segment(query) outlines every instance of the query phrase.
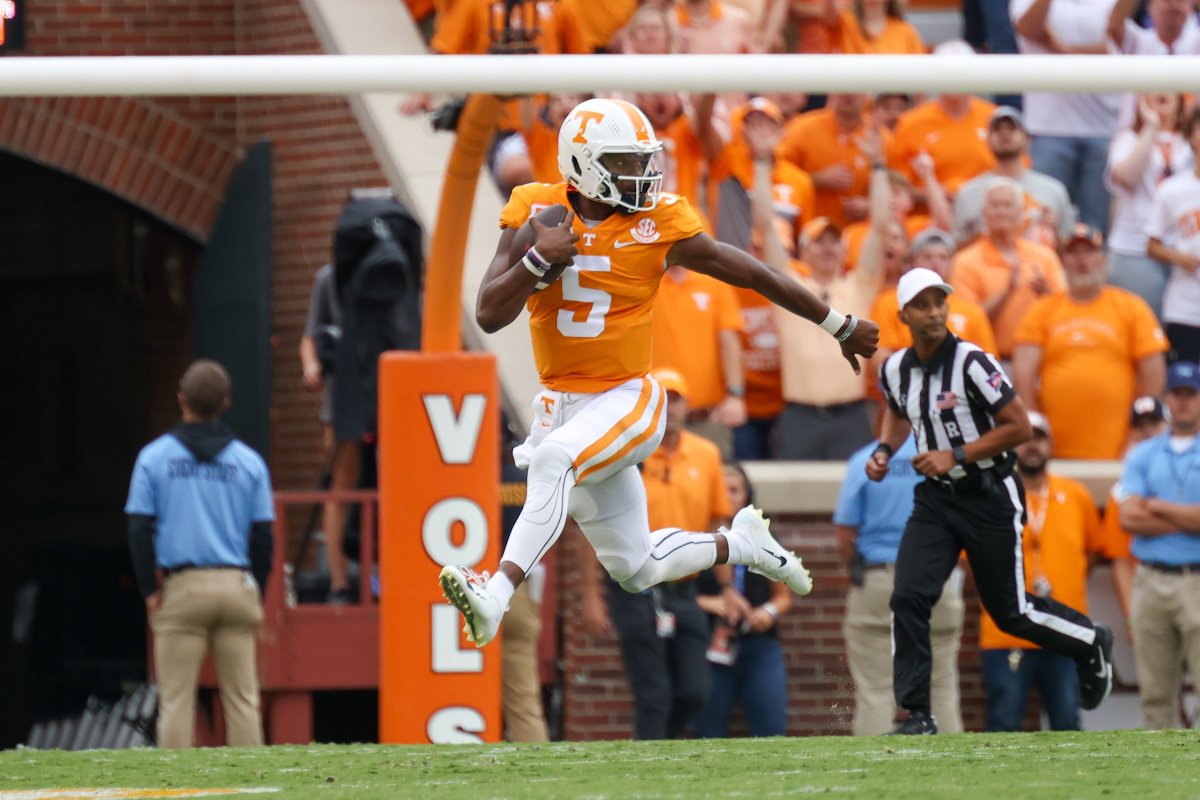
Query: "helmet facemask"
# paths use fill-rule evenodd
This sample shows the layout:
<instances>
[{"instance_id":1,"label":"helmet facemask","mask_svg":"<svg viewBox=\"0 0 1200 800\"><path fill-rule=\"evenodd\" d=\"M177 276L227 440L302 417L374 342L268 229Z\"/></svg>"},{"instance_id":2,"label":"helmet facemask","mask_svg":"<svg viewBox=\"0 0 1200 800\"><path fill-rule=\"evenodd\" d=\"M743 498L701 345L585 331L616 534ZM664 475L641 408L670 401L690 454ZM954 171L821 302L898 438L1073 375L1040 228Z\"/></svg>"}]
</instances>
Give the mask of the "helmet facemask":
<instances>
[{"instance_id":1,"label":"helmet facemask","mask_svg":"<svg viewBox=\"0 0 1200 800\"><path fill-rule=\"evenodd\" d=\"M653 210L656 206L663 179L662 171L658 170L655 157L661 146L648 146L637 150L621 149L616 148L598 153L593 162L599 175L599 197L592 198L614 206L629 214Z\"/></svg>"}]
</instances>

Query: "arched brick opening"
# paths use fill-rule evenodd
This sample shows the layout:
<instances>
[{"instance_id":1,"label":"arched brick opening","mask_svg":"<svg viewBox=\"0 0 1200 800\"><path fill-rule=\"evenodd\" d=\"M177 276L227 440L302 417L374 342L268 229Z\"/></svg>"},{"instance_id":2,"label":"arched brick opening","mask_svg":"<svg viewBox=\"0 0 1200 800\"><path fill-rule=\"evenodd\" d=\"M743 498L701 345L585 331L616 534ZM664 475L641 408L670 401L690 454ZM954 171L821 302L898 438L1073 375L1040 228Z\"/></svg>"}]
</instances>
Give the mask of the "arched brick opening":
<instances>
[{"instance_id":1,"label":"arched brick opening","mask_svg":"<svg viewBox=\"0 0 1200 800\"><path fill-rule=\"evenodd\" d=\"M237 153L228 145L147 99L118 97L89 98L17 98L0 101L0 148L58 169L103 188L135 204L202 242L207 238L229 178L238 161Z\"/></svg>"}]
</instances>

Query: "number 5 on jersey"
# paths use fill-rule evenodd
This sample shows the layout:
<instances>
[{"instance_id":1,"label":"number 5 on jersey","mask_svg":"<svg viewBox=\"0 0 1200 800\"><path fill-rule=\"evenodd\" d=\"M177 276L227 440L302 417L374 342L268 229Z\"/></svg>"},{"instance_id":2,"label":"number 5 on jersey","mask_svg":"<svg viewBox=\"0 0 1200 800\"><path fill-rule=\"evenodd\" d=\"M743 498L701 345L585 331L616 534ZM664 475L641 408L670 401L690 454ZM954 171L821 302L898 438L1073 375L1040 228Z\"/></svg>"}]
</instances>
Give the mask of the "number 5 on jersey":
<instances>
[{"instance_id":1,"label":"number 5 on jersey","mask_svg":"<svg viewBox=\"0 0 1200 800\"><path fill-rule=\"evenodd\" d=\"M576 255L573 260L574 264L565 271L561 278L562 295L565 301L590 304L586 318L581 321L577 319L577 313L570 309L560 309L557 318L557 329L564 336L575 338L593 338L600 335L605 329L605 317L611 306L612 296L605 291L586 287L581 284L580 277L582 272L611 272L611 262L608 256L590 255Z\"/></svg>"}]
</instances>

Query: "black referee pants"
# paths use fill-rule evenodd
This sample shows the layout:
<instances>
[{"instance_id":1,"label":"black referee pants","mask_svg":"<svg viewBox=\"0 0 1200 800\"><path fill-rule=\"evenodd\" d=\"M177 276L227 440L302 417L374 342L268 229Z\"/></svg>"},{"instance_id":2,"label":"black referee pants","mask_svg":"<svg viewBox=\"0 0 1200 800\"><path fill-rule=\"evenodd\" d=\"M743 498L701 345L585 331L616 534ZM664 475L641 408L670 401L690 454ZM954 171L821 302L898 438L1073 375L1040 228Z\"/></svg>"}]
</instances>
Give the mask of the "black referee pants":
<instances>
[{"instance_id":1,"label":"black referee pants","mask_svg":"<svg viewBox=\"0 0 1200 800\"><path fill-rule=\"evenodd\" d=\"M931 666L930 613L961 553L965 549L983 606L1001 629L1050 651L1080 659L1090 657L1094 650L1094 625L1085 615L1058 602L1026 593L1021 538L1025 516L1023 485L1016 474L1004 478L985 472L977 489L955 493L930 479L916 485L914 508L899 545L891 607L893 613L894 657L894 691L897 705L910 710L929 711Z\"/></svg>"}]
</instances>

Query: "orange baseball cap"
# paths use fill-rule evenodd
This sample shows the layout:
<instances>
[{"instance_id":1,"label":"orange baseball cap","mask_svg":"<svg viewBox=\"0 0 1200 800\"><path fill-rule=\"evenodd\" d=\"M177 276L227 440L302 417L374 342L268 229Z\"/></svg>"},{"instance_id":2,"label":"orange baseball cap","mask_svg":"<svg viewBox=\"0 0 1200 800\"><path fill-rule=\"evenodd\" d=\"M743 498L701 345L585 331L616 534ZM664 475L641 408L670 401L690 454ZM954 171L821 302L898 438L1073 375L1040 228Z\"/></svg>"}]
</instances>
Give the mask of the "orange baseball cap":
<instances>
[{"instance_id":1,"label":"orange baseball cap","mask_svg":"<svg viewBox=\"0 0 1200 800\"><path fill-rule=\"evenodd\" d=\"M678 371L668 368L660 368L653 370L649 375L657 381L662 388L664 392L673 392L686 399L688 396L688 389L686 380Z\"/></svg>"},{"instance_id":2,"label":"orange baseball cap","mask_svg":"<svg viewBox=\"0 0 1200 800\"><path fill-rule=\"evenodd\" d=\"M800 241L802 246L814 241L823 235L828 231L832 231L836 234L840 235L840 228L831 220L827 217L821 216L813 219L803 226L800 236Z\"/></svg>"}]
</instances>

